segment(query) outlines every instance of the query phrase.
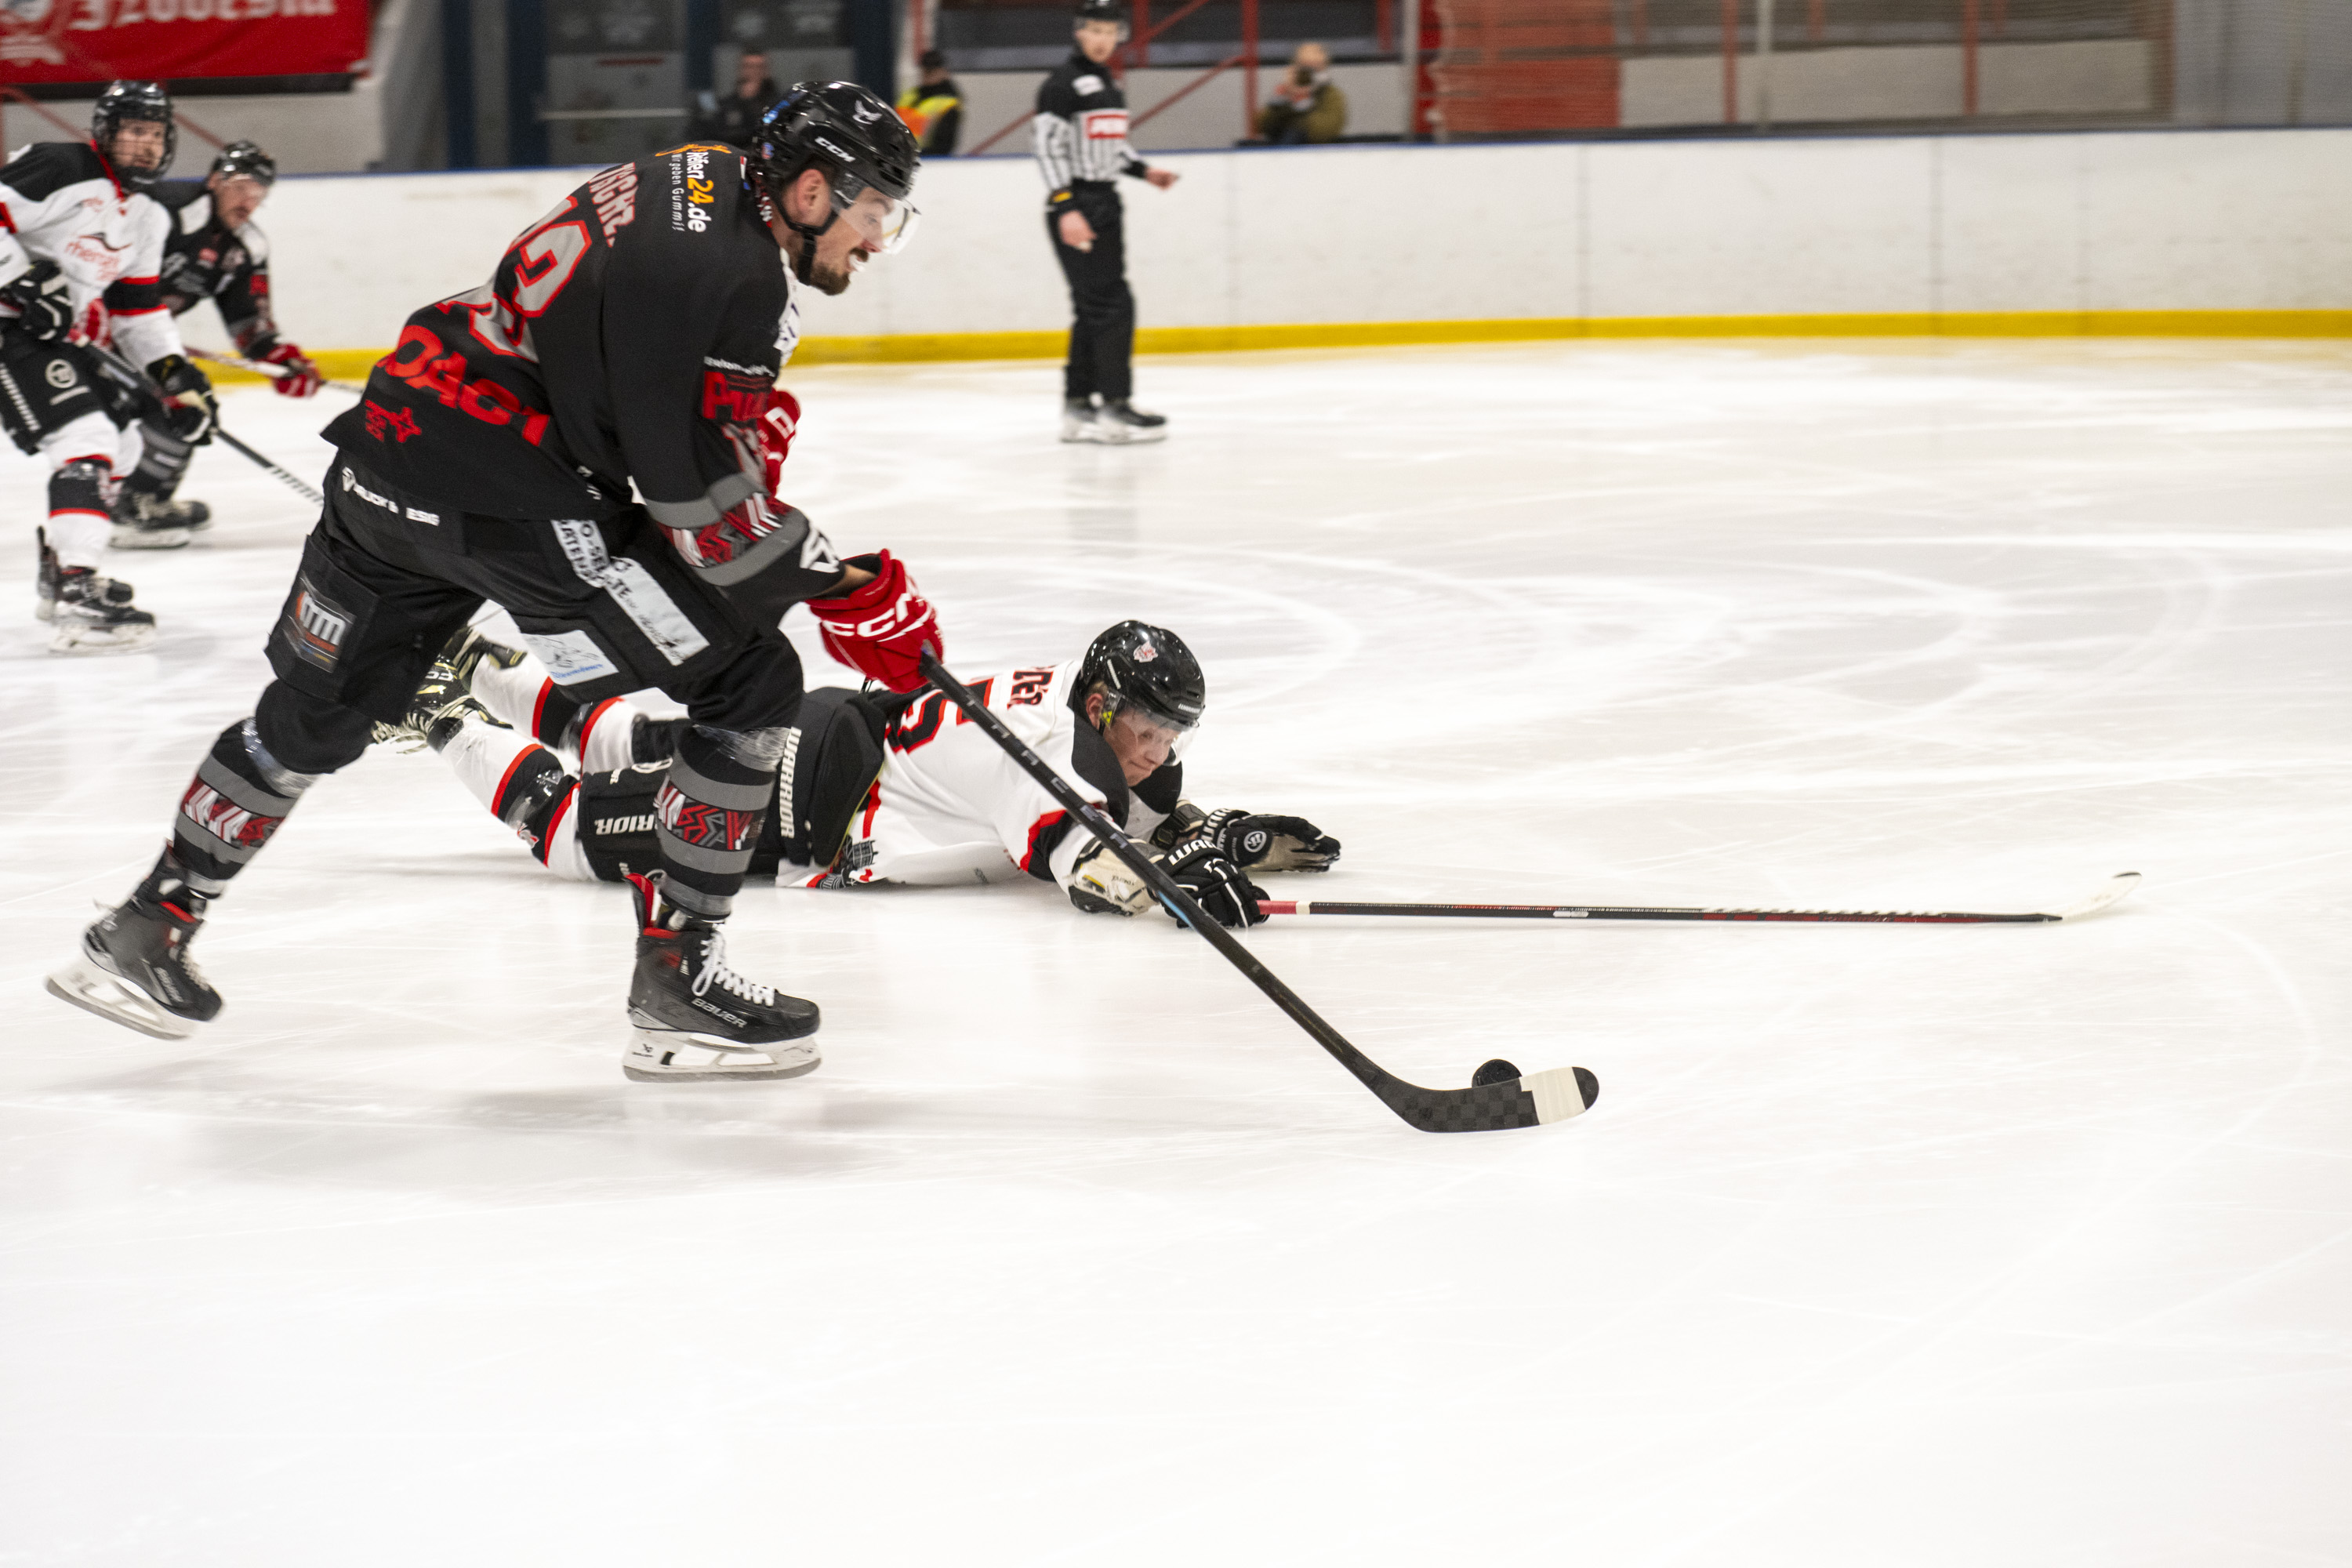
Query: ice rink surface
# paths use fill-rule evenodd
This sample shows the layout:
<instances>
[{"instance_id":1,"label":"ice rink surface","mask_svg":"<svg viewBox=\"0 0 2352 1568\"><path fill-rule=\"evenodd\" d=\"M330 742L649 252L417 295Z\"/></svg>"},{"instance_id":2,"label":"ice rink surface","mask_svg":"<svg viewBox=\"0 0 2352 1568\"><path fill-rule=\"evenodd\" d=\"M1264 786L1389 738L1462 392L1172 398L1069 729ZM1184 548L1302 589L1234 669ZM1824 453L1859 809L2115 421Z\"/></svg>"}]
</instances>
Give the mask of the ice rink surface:
<instances>
[{"instance_id":1,"label":"ice rink surface","mask_svg":"<svg viewBox=\"0 0 2352 1568\"><path fill-rule=\"evenodd\" d=\"M197 948L229 1009L194 1042L148 1040L50 1000L39 979L148 863L208 737L249 708L307 515L298 500L216 447L194 475L222 522L186 552L114 558L164 626L152 655L54 660L28 612L37 467L0 466L12 532L0 578L7 1041L0 1068L0 1562L12 1564L878 1563L2301 1564L2352 1561L2352 1079L2347 1058L2347 715L2352 715L2352 353L2338 344L1678 344L1159 359L1139 377L1176 438L1133 451L1056 445L1054 366L812 369L788 489L846 551L892 545L939 605L961 672L1070 657L1104 624L1137 615L1181 630L1210 670L1211 719L1187 766L1195 799L1309 815L1346 842L1334 874L1268 880L1276 897L2037 909L2141 870L2133 900L2081 925L1968 928L1280 922L1247 939L1309 1002L1402 1076L1456 1087L1488 1056L1599 1074L1594 1111L1545 1130L1441 1138L1407 1130L1211 952L1165 921L1079 917L1045 887L745 894L732 956L824 1006L824 1068L782 1085L634 1086L618 1070L630 927L620 890L552 881L428 754L375 753L320 785L216 910ZM229 428L311 476L336 395L296 405L253 388L226 397Z\"/></svg>"}]
</instances>

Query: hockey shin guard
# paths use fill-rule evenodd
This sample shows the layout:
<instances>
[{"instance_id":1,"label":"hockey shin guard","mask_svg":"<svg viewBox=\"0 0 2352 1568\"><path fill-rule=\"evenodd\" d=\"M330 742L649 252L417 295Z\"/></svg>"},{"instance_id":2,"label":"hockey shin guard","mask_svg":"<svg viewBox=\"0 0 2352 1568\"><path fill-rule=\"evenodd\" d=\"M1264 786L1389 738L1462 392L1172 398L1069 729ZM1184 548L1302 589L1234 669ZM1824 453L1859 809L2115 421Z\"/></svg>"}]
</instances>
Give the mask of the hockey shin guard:
<instances>
[{"instance_id":1,"label":"hockey shin guard","mask_svg":"<svg viewBox=\"0 0 2352 1568\"><path fill-rule=\"evenodd\" d=\"M63 463L48 480L47 535L62 568L99 567L110 530L112 479L108 461L84 457Z\"/></svg>"},{"instance_id":2,"label":"hockey shin guard","mask_svg":"<svg viewBox=\"0 0 2352 1568\"><path fill-rule=\"evenodd\" d=\"M219 735L184 796L173 822L173 838L164 860L177 862L174 873L200 894L215 895L259 852L317 776L286 768L262 745L252 719L232 724Z\"/></svg>"},{"instance_id":3,"label":"hockey shin guard","mask_svg":"<svg viewBox=\"0 0 2352 1568\"><path fill-rule=\"evenodd\" d=\"M690 724L679 738L677 751L656 799L656 834L665 871L664 895L676 905L707 920L724 919L747 871L775 788L776 773L787 731L782 727L743 732Z\"/></svg>"}]
</instances>

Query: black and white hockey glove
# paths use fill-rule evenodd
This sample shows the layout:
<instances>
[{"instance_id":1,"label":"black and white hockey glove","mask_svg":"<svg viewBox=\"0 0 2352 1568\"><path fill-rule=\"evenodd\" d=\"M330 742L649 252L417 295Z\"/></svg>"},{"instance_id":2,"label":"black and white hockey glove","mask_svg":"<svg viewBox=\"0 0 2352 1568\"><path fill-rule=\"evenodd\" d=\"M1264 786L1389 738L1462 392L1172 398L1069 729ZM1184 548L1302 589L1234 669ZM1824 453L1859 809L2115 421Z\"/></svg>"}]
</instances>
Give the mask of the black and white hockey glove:
<instances>
[{"instance_id":1,"label":"black and white hockey glove","mask_svg":"<svg viewBox=\"0 0 2352 1568\"><path fill-rule=\"evenodd\" d=\"M1148 885L1098 839L1090 839L1076 858L1067 891L1074 907L1087 913L1115 913L1130 917L1146 911L1159 901Z\"/></svg>"},{"instance_id":2,"label":"black and white hockey glove","mask_svg":"<svg viewBox=\"0 0 2352 1568\"><path fill-rule=\"evenodd\" d=\"M70 328L73 315L67 282L54 262L45 259L35 262L28 271L0 291L0 322L38 342L62 339Z\"/></svg>"},{"instance_id":3,"label":"black and white hockey glove","mask_svg":"<svg viewBox=\"0 0 2352 1568\"><path fill-rule=\"evenodd\" d=\"M1210 815L1200 830L1218 839L1228 858L1246 872L1255 874L1288 871L1325 872L1340 857L1341 844L1304 818L1291 816L1256 815L1231 807Z\"/></svg>"},{"instance_id":4,"label":"black and white hockey glove","mask_svg":"<svg viewBox=\"0 0 2352 1568\"><path fill-rule=\"evenodd\" d=\"M1258 906L1264 894L1243 874L1215 836L1204 832L1179 843L1169 850L1162 864L1176 882L1186 889L1210 916L1227 927L1240 928L1264 922L1268 918Z\"/></svg>"},{"instance_id":5,"label":"black and white hockey glove","mask_svg":"<svg viewBox=\"0 0 2352 1568\"><path fill-rule=\"evenodd\" d=\"M210 383L202 371L182 355L168 354L152 363L146 370L163 393L163 416L176 437L192 445L207 444L217 424L217 403Z\"/></svg>"}]
</instances>

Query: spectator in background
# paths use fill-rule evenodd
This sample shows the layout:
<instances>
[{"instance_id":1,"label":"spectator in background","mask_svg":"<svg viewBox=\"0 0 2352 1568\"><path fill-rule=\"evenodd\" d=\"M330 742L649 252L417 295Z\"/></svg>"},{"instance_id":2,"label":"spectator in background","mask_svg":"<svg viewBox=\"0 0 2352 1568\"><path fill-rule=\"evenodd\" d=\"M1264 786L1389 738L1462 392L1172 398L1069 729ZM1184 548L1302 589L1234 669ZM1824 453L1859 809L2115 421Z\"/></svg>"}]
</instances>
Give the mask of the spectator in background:
<instances>
[{"instance_id":1,"label":"spectator in background","mask_svg":"<svg viewBox=\"0 0 2352 1568\"><path fill-rule=\"evenodd\" d=\"M899 95L897 111L917 140L923 157L951 156L956 149L962 110L960 89L948 72L945 54L938 48L928 49L919 57L920 83Z\"/></svg>"},{"instance_id":2,"label":"spectator in background","mask_svg":"<svg viewBox=\"0 0 2352 1568\"><path fill-rule=\"evenodd\" d=\"M723 142L748 150L764 112L782 94L767 71L767 56L758 49L746 49L739 60L735 89L722 98L708 89L697 94L688 134L694 140Z\"/></svg>"},{"instance_id":3,"label":"spectator in background","mask_svg":"<svg viewBox=\"0 0 2352 1568\"><path fill-rule=\"evenodd\" d=\"M1309 41L1297 47L1289 70L1278 80L1269 102L1259 110L1255 124L1255 141L1277 145L1333 142L1345 130L1348 105L1343 91L1331 82L1328 53L1320 44Z\"/></svg>"}]
</instances>

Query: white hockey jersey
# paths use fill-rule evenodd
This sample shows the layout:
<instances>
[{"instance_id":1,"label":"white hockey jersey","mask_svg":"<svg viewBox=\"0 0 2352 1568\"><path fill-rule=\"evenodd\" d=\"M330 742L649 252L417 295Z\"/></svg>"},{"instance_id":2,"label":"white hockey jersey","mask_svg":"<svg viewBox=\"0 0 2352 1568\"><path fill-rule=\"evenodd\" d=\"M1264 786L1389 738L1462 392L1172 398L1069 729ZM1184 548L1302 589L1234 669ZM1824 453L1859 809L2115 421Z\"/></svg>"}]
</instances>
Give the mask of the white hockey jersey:
<instances>
[{"instance_id":1,"label":"white hockey jersey","mask_svg":"<svg viewBox=\"0 0 2352 1568\"><path fill-rule=\"evenodd\" d=\"M933 885L1007 880L1025 874L1068 889L1073 865L1093 837L943 694L929 692L893 721L886 737L887 760L854 818L837 871L780 877L780 885L819 886L836 874L843 882ZM1088 760L1081 763L1077 717L1069 707L1069 689L1080 660L966 679L966 684L1013 731L1092 804L1106 809L1133 837L1147 837L1175 806L1181 769L1172 763L1131 792L1123 784L1107 742L1087 745Z\"/></svg>"},{"instance_id":2,"label":"white hockey jersey","mask_svg":"<svg viewBox=\"0 0 2352 1568\"><path fill-rule=\"evenodd\" d=\"M160 268L172 218L160 204L119 184L95 147L89 143L51 142L27 145L0 169L0 288L24 275L37 258L54 261L67 281L74 314L70 341L117 349L140 367L184 350L175 321L163 301Z\"/></svg>"}]
</instances>

